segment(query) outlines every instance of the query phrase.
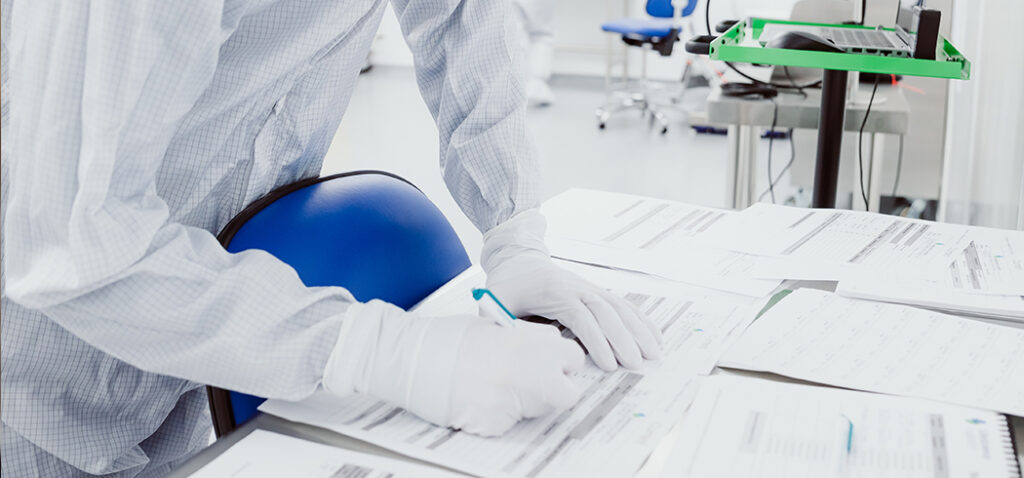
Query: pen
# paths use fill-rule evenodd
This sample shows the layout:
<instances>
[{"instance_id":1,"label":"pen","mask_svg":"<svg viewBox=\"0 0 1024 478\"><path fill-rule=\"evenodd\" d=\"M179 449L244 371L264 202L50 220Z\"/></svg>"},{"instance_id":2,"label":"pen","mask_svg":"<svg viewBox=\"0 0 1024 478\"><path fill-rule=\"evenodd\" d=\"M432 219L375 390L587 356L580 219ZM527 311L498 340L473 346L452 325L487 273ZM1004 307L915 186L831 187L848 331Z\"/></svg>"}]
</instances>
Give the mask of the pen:
<instances>
[{"instance_id":1,"label":"pen","mask_svg":"<svg viewBox=\"0 0 1024 478\"><path fill-rule=\"evenodd\" d=\"M845 420L847 425L846 430L846 434L845 453L839 462L839 475L844 477L849 475L849 471L852 448L853 428L853 422L845 414L841 414L841 417Z\"/></svg>"},{"instance_id":2,"label":"pen","mask_svg":"<svg viewBox=\"0 0 1024 478\"><path fill-rule=\"evenodd\" d=\"M479 303L482 314L495 320L496 323L504 327L512 327L516 326L516 318L500 301L489 289L472 289L473 298Z\"/></svg>"}]
</instances>

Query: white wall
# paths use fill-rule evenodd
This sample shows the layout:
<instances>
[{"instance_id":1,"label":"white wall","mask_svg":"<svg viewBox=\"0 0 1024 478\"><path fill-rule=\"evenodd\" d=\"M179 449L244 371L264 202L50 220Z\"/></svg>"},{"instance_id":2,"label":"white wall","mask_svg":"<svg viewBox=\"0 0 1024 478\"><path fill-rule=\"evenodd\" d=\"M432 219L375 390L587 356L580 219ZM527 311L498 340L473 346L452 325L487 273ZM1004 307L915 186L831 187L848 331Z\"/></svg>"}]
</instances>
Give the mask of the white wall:
<instances>
[{"instance_id":1,"label":"white wall","mask_svg":"<svg viewBox=\"0 0 1024 478\"><path fill-rule=\"evenodd\" d=\"M554 29L556 33L555 74L567 74L600 76L605 74L607 48L611 45L618 50L622 44L618 37L601 31L599 26L605 21L624 16L644 17L644 0L550 0L557 2ZM389 5L374 45L372 56L374 63L385 65L412 66L412 58L402 36L397 20ZM794 0L712 0L711 21L713 25L722 19L746 16L787 17ZM675 55L671 58L661 58L651 53L649 57L649 73L652 78L675 79L681 74L685 59L680 55ZM704 16L705 0L699 0L699 4L694 13L693 23L698 35L705 33ZM631 63L639 67L639 52L631 51ZM694 32L686 32L684 38L689 36ZM682 42L676 46L682 49Z\"/></svg>"},{"instance_id":2,"label":"white wall","mask_svg":"<svg viewBox=\"0 0 1024 478\"><path fill-rule=\"evenodd\" d=\"M1024 230L1024 78L1024 48L1014 43L1024 9L1020 0L957 0L954 4L953 36L959 49L972 63L971 80L953 83L950 93L941 218L953 222Z\"/></svg>"}]
</instances>

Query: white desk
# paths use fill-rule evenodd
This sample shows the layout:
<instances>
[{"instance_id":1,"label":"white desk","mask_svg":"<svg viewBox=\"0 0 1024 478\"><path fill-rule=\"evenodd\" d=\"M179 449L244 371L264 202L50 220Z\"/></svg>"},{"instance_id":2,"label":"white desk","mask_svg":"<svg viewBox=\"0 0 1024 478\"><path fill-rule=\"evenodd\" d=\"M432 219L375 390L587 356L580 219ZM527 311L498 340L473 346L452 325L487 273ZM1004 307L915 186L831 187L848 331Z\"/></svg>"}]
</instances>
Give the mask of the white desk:
<instances>
[{"instance_id":1,"label":"white desk","mask_svg":"<svg viewBox=\"0 0 1024 478\"><path fill-rule=\"evenodd\" d=\"M726 203L735 208L743 208L757 201L755 174L757 169L757 146L761 128L771 127L774 107L772 100L745 99L723 96L719 87L714 87L708 98L707 117L709 124L728 127L729 150ZM905 135L909 128L910 115L908 104L901 88L886 84L880 84L865 127L864 159L868 166L865 176L870 209L877 212L881 190L882 154L885 135ZM806 97L796 93L781 93L774 99L778 107L777 129L818 129L821 89L805 89ZM868 105L858 103L847 107L845 131L859 132ZM859 97L868 98L873 85L861 84ZM854 165L854 191L859 194L859 165ZM863 209L862 200L853 200L854 209Z\"/></svg>"}]
</instances>

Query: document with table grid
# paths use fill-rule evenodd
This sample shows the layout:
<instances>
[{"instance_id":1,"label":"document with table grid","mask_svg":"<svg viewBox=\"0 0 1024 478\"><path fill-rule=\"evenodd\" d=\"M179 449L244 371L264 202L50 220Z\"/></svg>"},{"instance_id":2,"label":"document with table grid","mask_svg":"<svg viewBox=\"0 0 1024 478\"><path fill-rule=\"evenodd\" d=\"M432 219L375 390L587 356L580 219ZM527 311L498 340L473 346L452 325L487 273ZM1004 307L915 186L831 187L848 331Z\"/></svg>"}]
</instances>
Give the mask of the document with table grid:
<instances>
[{"instance_id":1,"label":"document with table grid","mask_svg":"<svg viewBox=\"0 0 1024 478\"><path fill-rule=\"evenodd\" d=\"M702 381L698 395L679 428L674 450L662 471L662 478L721 476L807 478L836 477L907 478L1014 478L1019 476L1005 416L994 412L918 399L729 376L715 376Z\"/></svg>"}]
</instances>

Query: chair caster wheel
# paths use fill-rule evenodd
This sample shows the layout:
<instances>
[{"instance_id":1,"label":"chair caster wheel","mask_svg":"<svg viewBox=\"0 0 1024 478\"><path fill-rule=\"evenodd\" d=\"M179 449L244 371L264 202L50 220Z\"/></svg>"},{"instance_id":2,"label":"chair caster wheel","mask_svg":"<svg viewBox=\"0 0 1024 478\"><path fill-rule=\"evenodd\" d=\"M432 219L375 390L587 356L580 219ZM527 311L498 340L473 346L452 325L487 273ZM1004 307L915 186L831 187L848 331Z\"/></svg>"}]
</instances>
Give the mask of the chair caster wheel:
<instances>
[{"instance_id":1,"label":"chair caster wheel","mask_svg":"<svg viewBox=\"0 0 1024 478\"><path fill-rule=\"evenodd\" d=\"M606 124L602 122L603 123L599 123L598 126L600 130L604 130L606 128Z\"/></svg>"}]
</instances>

